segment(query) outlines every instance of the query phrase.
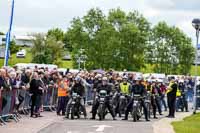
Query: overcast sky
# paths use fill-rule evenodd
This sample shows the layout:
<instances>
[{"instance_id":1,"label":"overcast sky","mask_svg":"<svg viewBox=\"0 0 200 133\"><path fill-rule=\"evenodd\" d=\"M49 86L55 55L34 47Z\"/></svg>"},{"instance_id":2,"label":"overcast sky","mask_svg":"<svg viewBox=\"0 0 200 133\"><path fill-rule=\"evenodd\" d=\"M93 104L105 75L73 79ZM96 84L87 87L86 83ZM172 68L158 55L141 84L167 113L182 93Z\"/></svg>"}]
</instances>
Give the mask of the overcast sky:
<instances>
[{"instance_id":1,"label":"overcast sky","mask_svg":"<svg viewBox=\"0 0 200 133\"><path fill-rule=\"evenodd\" d=\"M14 17L13 34L20 35L24 35L28 33L37 32L45 32L51 28L57 27L61 28L65 30L70 26L70 22L73 17L81 16L85 15L88 10L95 7L98 7L106 13L111 9L119 7L123 10L127 12L137 10L141 13L154 25L161 21L165 21L171 25L175 25L182 29L186 34L194 39L195 34L191 22L193 18L200 18L200 0L15 0L15 10ZM0 0L0 31L6 32L8 28L9 19L10 15L10 5L9 0Z\"/></svg>"}]
</instances>

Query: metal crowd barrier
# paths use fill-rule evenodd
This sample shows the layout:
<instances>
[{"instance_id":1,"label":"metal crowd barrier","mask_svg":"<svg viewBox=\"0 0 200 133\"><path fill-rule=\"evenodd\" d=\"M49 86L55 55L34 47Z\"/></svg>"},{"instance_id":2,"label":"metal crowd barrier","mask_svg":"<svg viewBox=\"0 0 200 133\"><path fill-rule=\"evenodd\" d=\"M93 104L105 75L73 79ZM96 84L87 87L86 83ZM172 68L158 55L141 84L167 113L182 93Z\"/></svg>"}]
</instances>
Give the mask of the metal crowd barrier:
<instances>
[{"instance_id":1,"label":"metal crowd barrier","mask_svg":"<svg viewBox=\"0 0 200 133\"><path fill-rule=\"evenodd\" d=\"M19 91L18 89L18 94L19 104L17 110L21 113L27 115L29 114L31 99L31 97L28 91L26 90L24 90L20 89Z\"/></svg>"},{"instance_id":2,"label":"metal crowd barrier","mask_svg":"<svg viewBox=\"0 0 200 133\"><path fill-rule=\"evenodd\" d=\"M12 119L16 120L14 121L17 122L18 122L21 117L19 114L21 114L28 115L30 111L31 105L31 98L30 94L28 90L18 89L17 90L7 91L5 90L1 91L0 89L0 123L1 125L5 125L7 120ZM43 95L42 100L43 109L46 111L55 111L57 106L57 93L58 89L53 87L49 87L48 89L44 91ZM86 103L90 103L92 100L92 88L90 87L88 87L86 91Z\"/></svg>"},{"instance_id":3,"label":"metal crowd barrier","mask_svg":"<svg viewBox=\"0 0 200 133\"><path fill-rule=\"evenodd\" d=\"M52 87L48 88L48 89L44 91L43 96L43 103L42 101L43 105L43 109L46 111L52 111L56 110L57 100L57 89L55 88L50 88Z\"/></svg>"},{"instance_id":4,"label":"metal crowd barrier","mask_svg":"<svg viewBox=\"0 0 200 133\"><path fill-rule=\"evenodd\" d=\"M84 102L88 105L92 105L93 97L94 93L93 95L92 87L87 86L86 89L85 95L86 93L85 97L85 101L87 102Z\"/></svg>"},{"instance_id":5,"label":"metal crowd barrier","mask_svg":"<svg viewBox=\"0 0 200 133\"><path fill-rule=\"evenodd\" d=\"M0 93L0 123L5 125L7 123L4 123L10 119L14 119L16 123L17 122L20 120L17 117L15 110L16 93L16 90L9 91L7 90L1 90Z\"/></svg>"},{"instance_id":6,"label":"metal crowd barrier","mask_svg":"<svg viewBox=\"0 0 200 133\"><path fill-rule=\"evenodd\" d=\"M19 113L21 114L28 115L30 111L31 103L31 98L30 94L28 90L16 89L18 90L7 91L5 90L1 91L0 89L0 125L5 125L6 123L9 119L14 119L16 123L17 122L18 122L21 117L19 114ZM46 111L52 111L56 110L57 100L57 89L55 88L48 88L43 94L43 100L42 98L43 107L45 110ZM19 102L16 102L17 101Z\"/></svg>"}]
</instances>

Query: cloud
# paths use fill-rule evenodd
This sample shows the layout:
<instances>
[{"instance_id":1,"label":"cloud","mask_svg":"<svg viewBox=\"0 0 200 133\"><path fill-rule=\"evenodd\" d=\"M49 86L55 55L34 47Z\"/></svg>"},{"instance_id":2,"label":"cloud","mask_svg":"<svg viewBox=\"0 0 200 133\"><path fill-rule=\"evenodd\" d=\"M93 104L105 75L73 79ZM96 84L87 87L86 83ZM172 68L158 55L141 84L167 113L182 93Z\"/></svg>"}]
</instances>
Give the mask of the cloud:
<instances>
[{"instance_id":1,"label":"cloud","mask_svg":"<svg viewBox=\"0 0 200 133\"><path fill-rule=\"evenodd\" d=\"M173 8L175 5L176 4L172 1L174 0L161 0L163 1L159 0L150 0L152 1L148 0L145 0L146 3L153 8L162 9L166 9Z\"/></svg>"},{"instance_id":2,"label":"cloud","mask_svg":"<svg viewBox=\"0 0 200 133\"><path fill-rule=\"evenodd\" d=\"M45 32L49 29L54 27L58 27L66 30L70 25L70 21L75 17L79 16L81 17L85 15L89 9L93 8L98 7L106 14L108 13L110 9L117 8L119 7L126 12L137 10L141 13L154 25L161 21L165 21L171 25L175 25L179 27L189 36L193 38L196 37L192 34L194 31L191 27L191 23L192 19L196 17L198 18L200 13L200 8L198 7L200 4L200 0L139 0L80 0L15 0L15 9L13 31L14 34L24 34L32 32ZM7 0L0 0L0 31L6 32L8 28L9 23L10 11L9 4Z\"/></svg>"},{"instance_id":3,"label":"cloud","mask_svg":"<svg viewBox=\"0 0 200 133\"><path fill-rule=\"evenodd\" d=\"M150 18L160 15L160 11L156 9L152 8L150 8L146 9L144 12L143 10L143 15L148 18Z\"/></svg>"},{"instance_id":4,"label":"cloud","mask_svg":"<svg viewBox=\"0 0 200 133\"><path fill-rule=\"evenodd\" d=\"M145 0L146 3L150 5L148 6L162 10L185 10L200 11L199 4L200 6L200 1L198 0Z\"/></svg>"},{"instance_id":5,"label":"cloud","mask_svg":"<svg viewBox=\"0 0 200 133\"><path fill-rule=\"evenodd\" d=\"M195 46L196 42L196 37L195 33L196 33L194 28L191 23L191 21L186 21L188 20L184 21L181 21L176 24L177 28L178 27L191 38L192 38L193 45Z\"/></svg>"}]
</instances>

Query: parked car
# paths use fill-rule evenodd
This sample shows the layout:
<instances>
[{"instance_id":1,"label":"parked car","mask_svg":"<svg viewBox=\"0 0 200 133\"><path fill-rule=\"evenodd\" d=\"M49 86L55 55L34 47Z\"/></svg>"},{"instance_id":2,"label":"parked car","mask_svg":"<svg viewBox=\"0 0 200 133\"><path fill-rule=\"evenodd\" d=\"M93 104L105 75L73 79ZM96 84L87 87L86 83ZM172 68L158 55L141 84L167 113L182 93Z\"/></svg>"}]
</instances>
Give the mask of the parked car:
<instances>
[{"instance_id":1,"label":"parked car","mask_svg":"<svg viewBox=\"0 0 200 133\"><path fill-rule=\"evenodd\" d=\"M26 54L26 50L25 49L21 49L23 50L18 51L16 55L18 59L19 58L25 58Z\"/></svg>"}]
</instances>

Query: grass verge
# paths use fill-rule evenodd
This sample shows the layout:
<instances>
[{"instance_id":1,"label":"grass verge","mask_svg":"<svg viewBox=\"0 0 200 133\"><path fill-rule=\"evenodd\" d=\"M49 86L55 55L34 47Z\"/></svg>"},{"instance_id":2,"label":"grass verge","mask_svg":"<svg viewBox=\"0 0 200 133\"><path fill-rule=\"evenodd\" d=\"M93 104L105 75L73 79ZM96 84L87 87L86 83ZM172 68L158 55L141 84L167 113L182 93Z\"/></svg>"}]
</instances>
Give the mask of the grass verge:
<instances>
[{"instance_id":1,"label":"grass verge","mask_svg":"<svg viewBox=\"0 0 200 133\"><path fill-rule=\"evenodd\" d=\"M195 114L197 115L193 115L189 117L184 118L183 121L176 122L172 122L172 124L176 133L200 133L200 113Z\"/></svg>"}]
</instances>

